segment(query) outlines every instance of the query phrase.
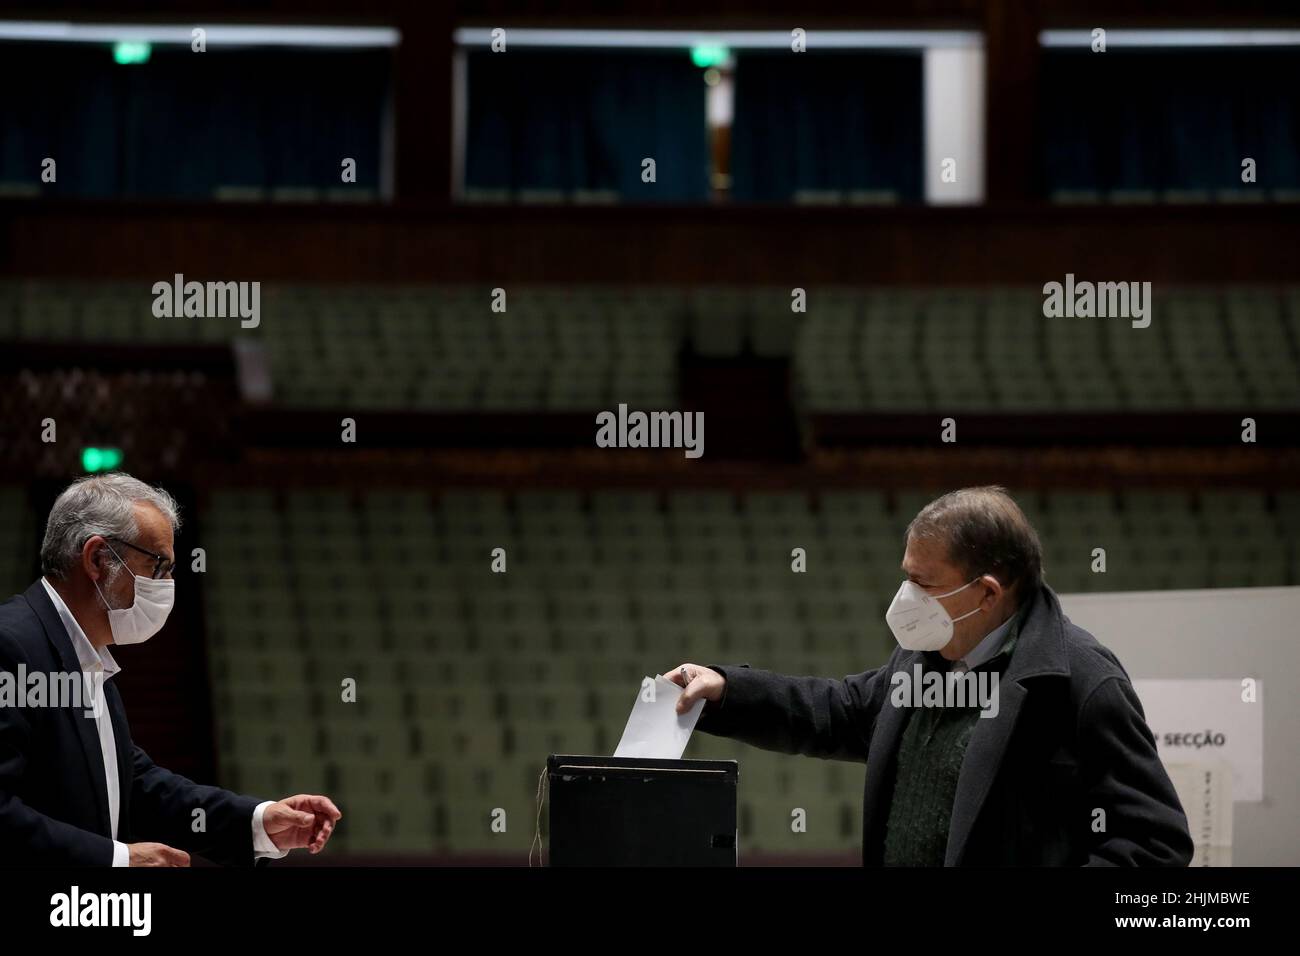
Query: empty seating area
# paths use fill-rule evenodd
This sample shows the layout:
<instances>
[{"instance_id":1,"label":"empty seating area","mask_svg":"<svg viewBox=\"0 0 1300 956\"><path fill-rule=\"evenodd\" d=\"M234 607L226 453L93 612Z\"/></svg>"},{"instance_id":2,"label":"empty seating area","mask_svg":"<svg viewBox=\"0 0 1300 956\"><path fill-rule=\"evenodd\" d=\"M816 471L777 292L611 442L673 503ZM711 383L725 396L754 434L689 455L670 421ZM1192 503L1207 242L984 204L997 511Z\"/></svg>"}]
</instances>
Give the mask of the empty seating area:
<instances>
[{"instance_id":1,"label":"empty seating area","mask_svg":"<svg viewBox=\"0 0 1300 956\"><path fill-rule=\"evenodd\" d=\"M13 467L26 462L36 474L73 475L82 467L81 448L106 445L120 448L127 463L151 461L170 471L203 455L215 456L229 446L232 430L230 412L239 404L230 380L198 370L172 367L164 370L115 371L73 366L39 371L22 370L17 375L0 377L0 421L17 426L0 432L0 461ZM148 422L148 428L125 428L108 419L105 409L123 422ZM48 418L54 422L56 441L47 441L42 422Z\"/></svg>"},{"instance_id":2,"label":"empty seating area","mask_svg":"<svg viewBox=\"0 0 1300 956\"><path fill-rule=\"evenodd\" d=\"M675 403L683 296L650 290L509 288L501 312L493 312L492 289L461 287L262 286L258 325L244 329L238 317L156 318L152 313L151 283L42 284L0 282L0 341L67 341L82 349L87 342L224 344L238 340L260 344L269 360L276 402L287 407L409 409L429 411L565 411L610 408L622 400L640 407L669 407Z\"/></svg>"},{"instance_id":3,"label":"empty seating area","mask_svg":"<svg viewBox=\"0 0 1300 956\"><path fill-rule=\"evenodd\" d=\"M37 566L37 559L32 547L37 534L31 514L31 510L26 489L17 486L0 485L0 602L6 600L13 594L22 592L30 583Z\"/></svg>"},{"instance_id":4,"label":"empty seating area","mask_svg":"<svg viewBox=\"0 0 1300 956\"><path fill-rule=\"evenodd\" d=\"M589 411L618 405L660 409L679 405L678 360L684 350L705 358L791 356L796 402L807 412L882 413L913 411L1028 413L1294 409L1300 406L1300 288L1153 288L1149 328L1134 328L1128 318L1046 318L1040 289L808 289L807 313L791 314L789 288L557 286L508 288L505 312L492 311L492 289L460 286L264 286L259 327L242 330L238 318L154 318L149 284L27 282L0 282L0 343L37 340L85 343L229 342L238 338L262 344L269 361L276 402L287 407L409 409L432 411Z\"/></svg>"},{"instance_id":5,"label":"empty seating area","mask_svg":"<svg viewBox=\"0 0 1300 956\"><path fill-rule=\"evenodd\" d=\"M803 407L822 412L913 411L1032 413L1295 409L1300 405L1300 290L1176 290L1153 287L1149 328L1135 328L1127 317L1044 317L1042 293L1036 290L999 290L988 292L877 292L838 300L824 308L811 309L800 327L794 365Z\"/></svg>"},{"instance_id":6,"label":"empty seating area","mask_svg":"<svg viewBox=\"0 0 1300 956\"><path fill-rule=\"evenodd\" d=\"M208 553L208 572L198 581L206 617L222 783L250 793L329 792L348 816L335 839L347 853L525 859L534 831L536 786L548 752L612 754L642 678L681 662L741 662L786 672L841 676L881 664L894 646L882 616L898 585L903 530L931 491L728 492L311 490L219 489L206 494L194 532ZM1043 538L1048 581L1060 592L1300 584L1300 493L1140 491L1117 494L1060 491L1017 494ZM741 841L745 851L854 854L860 826L861 769L855 765L791 760L700 734L686 755L740 759ZM797 806L808 811L808 833L790 833L790 812ZM791 572L791 548L807 551L807 573ZM1090 570L1097 547L1106 549L1106 574ZM496 548L505 549L506 573L490 570ZM355 680L356 703L342 700L347 679ZM505 833L491 828L497 810L505 811Z\"/></svg>"}]
</instances>

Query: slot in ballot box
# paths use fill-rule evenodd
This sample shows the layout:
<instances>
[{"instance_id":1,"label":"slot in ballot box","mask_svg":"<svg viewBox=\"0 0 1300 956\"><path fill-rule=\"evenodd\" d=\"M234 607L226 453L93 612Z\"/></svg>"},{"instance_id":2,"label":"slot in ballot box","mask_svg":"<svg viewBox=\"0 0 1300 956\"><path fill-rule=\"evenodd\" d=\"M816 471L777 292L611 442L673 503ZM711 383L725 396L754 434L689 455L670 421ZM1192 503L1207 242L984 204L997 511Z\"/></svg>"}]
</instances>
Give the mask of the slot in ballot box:
<instances>
[{"instance_id":1,"label":"slot in ballot box","mask_svg":"<svg viewBox=\"0 0 1300 956\"><path fill-rule=\"evenodd\" d=\"M737 798L738 766L735 760L691 760L551 755L548 760L550 866L735 866L737 862Z\"/></svg>"}]
</instances>

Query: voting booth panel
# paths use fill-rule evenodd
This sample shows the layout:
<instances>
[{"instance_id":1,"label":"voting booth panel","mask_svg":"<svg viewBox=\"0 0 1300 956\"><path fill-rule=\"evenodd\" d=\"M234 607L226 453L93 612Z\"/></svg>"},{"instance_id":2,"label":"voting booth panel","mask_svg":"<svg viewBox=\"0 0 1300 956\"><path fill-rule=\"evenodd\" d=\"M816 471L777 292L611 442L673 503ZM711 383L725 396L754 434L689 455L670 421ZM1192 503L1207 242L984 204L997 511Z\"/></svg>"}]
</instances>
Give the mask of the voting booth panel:
<instances>
[{"instance_id":1,"label":"voting booth panel","mask_svg":"<svg viewBox=\"0 0 1300 956\"><path fill-rule=\"evenodd\" d=\"M1116 654L1132 680L1161 757L1178 789L1198 848L1195 864L1246 866L1294 866L1300 864L1300 751L1295 745L1295 729L1300 726L1300 700L1280 683L1300 671L1300 644L1296 639L1300 610L1300 586L1060 595L1066 615Z\"/></svg>"}]
</instances>

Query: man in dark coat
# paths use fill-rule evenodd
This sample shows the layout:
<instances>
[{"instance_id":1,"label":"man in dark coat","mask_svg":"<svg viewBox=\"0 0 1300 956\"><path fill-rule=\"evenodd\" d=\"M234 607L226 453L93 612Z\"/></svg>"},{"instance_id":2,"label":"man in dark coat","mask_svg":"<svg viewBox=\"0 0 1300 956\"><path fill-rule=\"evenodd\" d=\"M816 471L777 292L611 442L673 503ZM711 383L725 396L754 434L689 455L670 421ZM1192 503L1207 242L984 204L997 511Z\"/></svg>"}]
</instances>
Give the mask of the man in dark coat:
<instances>
[{"instance_id":1,"label":"man in dark coat","mask_svg":"<svg viewBox=\"0 0 1300 956\"><path fill-rule=\"evenodd\" d=\"M704 698L698 729L776 752L865 762L863 863L870 866L1129 865L1188 865L1194 850L1186 819L1130 680L1116 656L1065 616L1055 593L1042 581L1041 550L1035 530L1002 487L985 487L954 491L925 507L908 527L902 570L907 576L885 619L900 645L882 667L842 679L787 676L743 665L680 665L667 675L684 688L678 712Z\"/></svg>"},{"instance_id":2,"label":"man in dark coat","mask_svg":"<svg viewBox=\"0 0 1300 956\"><path fill-rule=\"evenodd\" d=\"M264 800L197 783L155 764L132 740L124 704L112 679L119 669L108 646L144 643L163 626L174 601L174 535L179 526L178 508L169 494L121 473L82 479L61 493L50 513L41 551L42 577L23 593L0 605L0 865L188 866L191 852L218 864L251 866L303 847L319 853L342 815L328 797L300 793L278 801Z\"/></svg>"}]
</instances>

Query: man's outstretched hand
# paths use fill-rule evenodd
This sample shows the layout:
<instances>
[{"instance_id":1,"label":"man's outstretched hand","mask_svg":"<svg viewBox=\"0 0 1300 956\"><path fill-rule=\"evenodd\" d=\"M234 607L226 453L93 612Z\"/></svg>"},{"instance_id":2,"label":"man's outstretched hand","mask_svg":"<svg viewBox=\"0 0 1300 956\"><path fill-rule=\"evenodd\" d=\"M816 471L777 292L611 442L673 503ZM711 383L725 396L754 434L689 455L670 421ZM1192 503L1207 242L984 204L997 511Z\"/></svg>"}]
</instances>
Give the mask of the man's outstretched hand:
<instances>
[{"instance_id":1,"label":"man's outstretched hand","mask_svg":"<svg viewBox=\"0 0 1300 956\"><path fill-rule=\"evenodd\" d=\"M285 850L304 847L314 854L320 852L328 841L336 824L341 817L341 813L331 800L324 796L300 794L283 799L267 807L263 814L263 827L268 837L278 849Z\"/></svg>"},{"instance_id":2,"label":"man's outstretched hand","mask_svg":"<svg viewBox=\"0 0 1300 956\"><path fill-rule=\"evenodd\" d=\"M157 842L128 843L129 859L128 866L133 867L189 867L191 858L187 852Z\"/></svg>"},{"instance_id":3,"label":"man's outstretched hand","mask_svg":"<svg viewBox=\"0 0 1300 956\"><path fill-rule=\"evenodd\" d=\"M676 705L676 713L683 714L700 698L717 703L723 696L727 680L719 673L709 668L691 663L683 663L662 675L685 689Z\"/></svg>"}]
</instances>

